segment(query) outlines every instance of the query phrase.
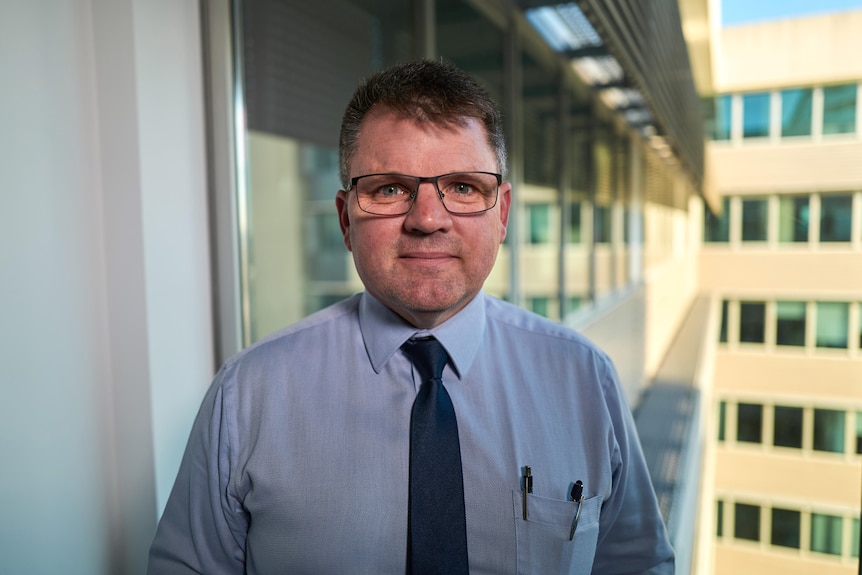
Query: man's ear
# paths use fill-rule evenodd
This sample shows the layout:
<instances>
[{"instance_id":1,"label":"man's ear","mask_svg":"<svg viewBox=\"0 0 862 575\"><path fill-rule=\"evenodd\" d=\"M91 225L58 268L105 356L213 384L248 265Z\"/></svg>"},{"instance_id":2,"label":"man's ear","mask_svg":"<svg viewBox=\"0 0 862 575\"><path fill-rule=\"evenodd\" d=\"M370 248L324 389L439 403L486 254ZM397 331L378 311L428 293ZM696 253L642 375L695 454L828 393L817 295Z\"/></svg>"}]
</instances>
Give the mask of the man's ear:
<instances>
[{"instance_id":1,"label":"man's ear","mask_svg":"<svg viewBox=\"0 0 862 575\"><path fill-rule=\"evenodd\" d=\"M500 242L502 244L506 237L512 197L512 188L510 182L503 182L500 187L498 199L500 206L501 231Z\"/></svg>"},{"instance_id":2,"label":"man's ear","mask_svg":"<svg viewBox=\"0 0 862 575\"><path fill-rule=\"evenodd\" d=\"M342 190L339 190L336 195L335 202L338 214L340 228L342 232L344 244L348 251L352 251L349 232L350 225L349 206L349 198L348 193Z\"/></svg>"}]
</instances>

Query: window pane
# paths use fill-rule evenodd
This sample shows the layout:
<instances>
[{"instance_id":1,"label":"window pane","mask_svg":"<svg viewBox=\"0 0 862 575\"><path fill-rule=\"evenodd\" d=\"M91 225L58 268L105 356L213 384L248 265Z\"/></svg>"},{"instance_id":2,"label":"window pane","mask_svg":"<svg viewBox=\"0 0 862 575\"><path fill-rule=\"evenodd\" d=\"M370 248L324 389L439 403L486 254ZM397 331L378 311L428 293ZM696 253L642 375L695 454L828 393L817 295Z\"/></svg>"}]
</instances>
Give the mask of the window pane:
<instances>
[{"instance_id":1,"label":"window pane","mask_svg":"<svg viewBox=\"0 0 862 575\"><path fill-rule=\"evenodd\" d=\"M857 88L855 84L847 85L826 87L823 89L824 103L823 134L851 133L855 132L856 120L856 112Z\"/></svg>"},{"instance_id":2,"label":"window pane","mask_svg":"<svg viewBox=\"0 0 862 575\"><path fill-rule=\"evenodd\" d=\"M777 304L777 325L776 342L778 345L797 346L805 346L806 319L806 302L795 302L779 301Z\"/></svg>"},{"instance_id":3,"label":"window pane","mask_svg":"<svg viewBox=\"0 0 862 575\"><path fill-rule=\"evenodd\" d=\"M705 111L705 115L707 122L706 131L715 141L729 140L731 135L731 95L726 94L717 96L713 98L709 98L704 101Z\"/></svg>"},{"instance_id":4,"label":"window pane","mask_svg":"<svg viewBox=\"0 0 862 575\"><path fill-rule=\"evenodd\" d=\"M843 411L824 409L814 409L814 429L813 446L814 450L838 453L844 453L845 423L845 412Z\"/></svg>"},{"instance_id":5,"label":"window pane","mask_svg":"<svg viewBox=\"0 0 862 575\"><path fill-rule=\"evenodd\" d=\"M816 346L822 348L848 348L849 317L849 304L841 302L817 302Z\"/></svg>"},{"instance_id":6,"label":"window pane","mask_svg":"<svg viewBox=\"0 0 862 575\"><path fill-rule=\"evenodd\" d=\"M529 299L530 305L530 309L535 313L540 315L544 317L549 317L549 309L550 299L546 297L533 297Z\"/></svg>"},{"instance_id":7,"label":"window pane","mask_svg":"<svg viewBox=\"0 0 862 575\"><path fill-rule=\"evenodd\" d=\"M765 303L761 302L740 302L740 329L739 342L764 343L765 321Z\"/></svg>"},{"instance_id":8,"label":"window pane","mask_svg":"<svg viewBox=\"0 0 862 575\"><path fill-rule=\"evenodd\" d=\"M802 447L803 408L797 407L775 406L774 411L774 445L777 446L798 448Z\"/></svg>"},{"instance_id":9,"label":"window pane","mask_svg":"<svg viewBox=\"0 0 862 575\"><path fill-rule=\"evenodd\" d=\"M719 341L722 343L726 343L728 340L728 311L729 303L727 300L723 300L721 310L721 319L720 334Z\"/></svg>"},{"instance_id":10,"label":"window pane","mask_svg":"<svg viewBox=\"0 0 862 575\"><path fill-rule=\"evenodd\" d=\"M763 406L759 404L752 404L738 403L737 424L737 441L759 443L762 441L762 432Z\"/></svg>"},{"instance_id":11,"label":"window pane","mask_svg":"<svg viewBox=\"0 0 862 575\"><path fill-rule=\"evenodd\" d=\"M705 206L704 213L705 217L704 226L704 240L707 242L729 242L729 198L725 197L723 200L722 210L719 216L714 214Z\"/></svg>"},{"instance_id":12,"label":"window pane","mask_svg":"<svg viewBox=\"0 0 862 575\"><path fill-rule=\"evenodd\" d=\"M550 242L550 206L547 204L533 204L527 206L529 217L529 240L531 244L544 244Z\"/></svg>"},{"instance_id":13,"label":"window pane","mask_svg":"<svg viewBox=\"0 0 862 575\"><path fill-rule=\"evenodd\" d=\"M742 241L767 241L767 221L768 203L766 199L748 199L742 201Z\"/></svg>"},{"instance_id":14,"label":"window pane","mask_svg":"<svg viewBox=\"0 0 862 575\"><path fill-rule=\"evenodd\" d=\"M717 500L716 519L716 534L719 538L723 536L724 509L724 500Z\"/></svg>"},{"instance_id":15,"label":"window pane","mask_svg":"<svg viewBox=\"0 0 862 575\"><path fill-rule=\"evenodd\" d=\"M784 243L797 242L808 242L809 217L809 198L806 196L784 196L779 199L779 241Z\"/></svg>"},{"instance_id":16,"label":"window pane","mask_svg":"<svg viewBox=\"0 0 862 575\"><path fill-rule=\"evenodd\" d=\"M735 538L756 541L760 541L760 506L737 503L735 505L734 534Z\"/></svg>"},{"instance_id":17,"label":"window pane","mask_svg":"<svg viewBox=\"0 0 862 575\"><path fill-rule=\"evenodd\" d=\"M859 557L860 539L860 518L853 518L851 524L852 533L851 536L851 557L857 558Z\"/></svg>"},{"instance_id":18,"label":"window pane","mask_svg":"<svg viewBox=\"0 0 862 575\"><path fill-rule=\"evenodd\" d=\"M800 512L791 510L776 508L772 508L772 523L771 544L785 547L800 548Z\"/></svg>"},{"instance_id":19,"label":"window pane","mask_svg":"<svg viewBox=\"0 0 862 575\"><path fill-rule=\"evenodd\" d=\"M862 411L856 411L856 430L855 434L856 440L856 454L862 454Z\"/></svg>"},{"instance_id":20,"label":"window pane","mask_svg":"<svg viewBox=\"0 0 862 575\"><path fill-rule=\"evenodd\" d=\"M805 89L795 89L782 91L781 96L782 108L781 112L782 118L782 126L781 133L782 137L791 136L811 135L812 117L812 89L807 88Z\"/></svg>"},{"instance_id":21,"label":"window pane","mask_svg":"<svg viewBox=\"0 0 862 575\"><path fill-rule=\"evenodd\" d=\"M842 525L842 517L823 514L812 513L811 518L811 550L818 552L836 555L841 555Z\"/></svg>"},{"instance_id":22,"label":"window pane","mask_svg":"<svg viewBox=\"0 0 862 575\"><path fill-rule=\"evenodd\" d=\"M726 436L726 408L727 406L726 401L719 401L718 426L718 441L724 441Z\"/></svg>"},{"instance_id":23,"label":"window pane","mask_svg":"<svg viewBox=\"0 0 862 575\"><path fill-rule=\"evenodd\" d=\"M609 243L611 240L611 209L609 206L597 205L594 208L595 213L594 218L594 238L596 243Z\"/></svg>"},{"instance_id":24,"label":"window pane","mask_svg":"<svg viewBox=\"0 0 862 575\"><path fill-rule=\"evenodd\" d=\"M754 93L744 95L742 99L743 105L743 138L765 137L769 136L770 106L770 93Z\"/></svg>"},{"instance_id":25,"label":"window pane","mask_svg":"<svg viewBox=\"0 0 862 575\"><path fill-rule=\"evenodd\" d=\"M579 243L582 241L581 232L582 227L581 224L581 208L582 206L580 202L571 202L569 205L569 212L568 227L569 231L568 238L568 243Z\"/></svg>"},{"instance_id":26,"label":"window pane","mask_svg":"<svg viewBox=\"0 0 862 575\"><path fill-rule=\"evenodd\" d=\"M839 194L837 195L825 195L821 197L820 242L849 242L851 238L852 214L852 194Z\"/></svg>"}]
</instances>

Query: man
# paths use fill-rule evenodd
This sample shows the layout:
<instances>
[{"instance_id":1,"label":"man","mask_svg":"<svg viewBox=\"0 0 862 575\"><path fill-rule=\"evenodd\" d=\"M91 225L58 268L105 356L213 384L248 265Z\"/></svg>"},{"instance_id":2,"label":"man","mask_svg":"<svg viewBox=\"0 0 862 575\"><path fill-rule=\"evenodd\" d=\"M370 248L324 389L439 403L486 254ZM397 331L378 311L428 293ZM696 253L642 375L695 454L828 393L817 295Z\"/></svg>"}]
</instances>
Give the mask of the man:
<instances>
[{"instance_id":1,"label":"man","mask_svg":"<svg viewBox=\"0 0 862 575\"><path fill-rule=\"evenodd\" d=\"M506 161L499 111L477 82L444 63L420 61L382 71L360 86L345 112L340 145L342 189L335 198L344 240L367 291L317 313L251 347L223 365L204 401L151 551L150 573L456 573L521 573L673 573L673 559L632 422L611 362L602 352L571 330L488 296L481 291L506 233L512 191L501 175ZM431 350L435 367L429 368L418 348ZM425 397L437 399L426 421Z\"/></svg>"}]
</instances>

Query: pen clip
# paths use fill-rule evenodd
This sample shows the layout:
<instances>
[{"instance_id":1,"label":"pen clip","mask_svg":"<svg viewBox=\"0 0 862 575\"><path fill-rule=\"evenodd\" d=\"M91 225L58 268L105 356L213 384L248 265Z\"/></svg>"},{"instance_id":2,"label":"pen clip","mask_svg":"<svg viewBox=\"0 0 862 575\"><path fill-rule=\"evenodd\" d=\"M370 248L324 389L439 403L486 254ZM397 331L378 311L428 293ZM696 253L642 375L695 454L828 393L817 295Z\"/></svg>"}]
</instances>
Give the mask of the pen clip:
<instances>
[{"instance_id":1,"label":"pen clip","mask_svg":"<svg viewBox=\"0 0 862 575\"><path fill-rule=\"evenodd\" d=\"M571 527L569 540L572 541L577 528L584 500L583 491L583 483L581 480L577 480L573 486L571 492L572 501L576 502L576 510Z\"/></svg>"},{"instance_id":2,"label":"pen clip","mask_svg":"<svg viewBox=\"0 0 862 575\"><path fill-rule=\"evenodd\" d=\"M530 466L525 466L523 479L524 483L523 488L522 509L523 519L527 520L529 515L528 510L528 494L533 492L533 479Z\"/></svg>"}]
</instances>

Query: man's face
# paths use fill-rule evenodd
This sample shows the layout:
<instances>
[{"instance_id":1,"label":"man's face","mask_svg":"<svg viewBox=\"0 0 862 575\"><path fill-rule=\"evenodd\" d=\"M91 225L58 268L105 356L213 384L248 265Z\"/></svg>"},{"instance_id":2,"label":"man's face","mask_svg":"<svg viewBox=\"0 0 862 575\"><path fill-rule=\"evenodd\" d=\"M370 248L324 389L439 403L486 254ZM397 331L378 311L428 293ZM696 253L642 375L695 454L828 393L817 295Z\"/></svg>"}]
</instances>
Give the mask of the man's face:
<instances>
[{"instance_id":1,"label":"man's face","mask_svg":"<svg viewBox=\"0 0 862 575\"><path fill-rule=\"evenodd\" d=\"M339 191L336 200L345 246L352 252L356 269L368 292L416 327L429 328L440 324L465 306L479 290L493 267L499 246L505 237L512 186L507 182L501 184L497 204L490 210L476 215L455 215L448 212L439 198L433 183L422 183L411 210L405 215L386 217L369 214L360 209L354 193ZM363 121L350 171L351 177L377 173L398 173L417 176L432 176L461 171L499 172L495 155L487 142L486 133L480 122L471 119L463 126L439 126L428 123L420 123L387 110L374 110Z\"/></svg>"}]
</instances>

